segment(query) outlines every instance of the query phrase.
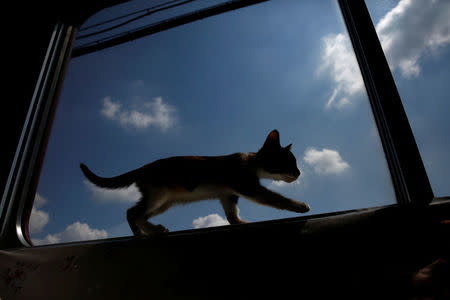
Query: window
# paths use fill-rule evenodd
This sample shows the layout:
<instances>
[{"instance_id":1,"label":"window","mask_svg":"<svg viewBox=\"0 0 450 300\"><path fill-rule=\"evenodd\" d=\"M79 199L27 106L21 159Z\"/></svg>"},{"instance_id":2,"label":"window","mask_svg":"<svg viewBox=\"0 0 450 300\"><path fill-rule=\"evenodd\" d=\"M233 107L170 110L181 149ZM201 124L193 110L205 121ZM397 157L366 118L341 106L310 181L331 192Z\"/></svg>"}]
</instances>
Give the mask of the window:
<instances>
[{"instance_id":1,"label":"window","mask_svg":"<svg viewBox=\"0 0 450 300\"><path fill-rule=\"evenodd\" d=\"M268 132L276 127L280 132L282 146L293 143L293 151L303 175L292 184L264 180L264 185L291 198L307 202L313 214L392 204L395 199L376 127L373 121L363 81L338 7L334 1L322 2L283 1L262 3L191 23L97 52L74 58L70 61L49 141L30 220L30 231L34 245L132 235L125 218L125 211L140 197L134 188L116 191L100 189L89 183L83 176L78 166L83 161L97 174L108 177L120 174L161 158L178 155L220 155L238 152L255 152L261 147ZM218 201L204 201L174 208L149 220L156 224L161 223L172 231L228 224ZM242 217L251 222L299 216L293 213L281 211L240 200L239 205ZM82 29L115 16L137 10L136 3L112 7L94 16L83 25ZM161 12L140 21L146 24L201 8L198 4ZM87 39L78 39L74 47L83 45ZM79 37L97 28L79 32ZM100 39L95 35L86 41Z\"/></svg>"},{"instance_id":2,"label":"window","mask_svg":"<svg viewBox=\"0 0 450 300\"><path fill-rule=\"evenodd\" d=\"M372 16L379 38L400 93L430 180L431 185L436 196L448 196L450 192L448 181L450 166L450 138L449 134L450 124L448 117L448 97L450 90L448 83L450 76L450 39L449 35L450 3L446 1L430 1L425 3L421 1L367 1L368 8Z\"/></svg>"},{"instance_id":3,"label":"window","mask_svg":"<svg viewBox=\"0 0 450 300\"><path fill-rule=\"evenodd\" d=\"M181 27L134 42L72 60L57 113L38 190L31 226L37 222L37 233L45 227L50 232L64 232L77 226L84 229L88 237L107 237L109 232L127 233L128 226L125 222L107 230L98 230L111 219L124 220L124 210L137 198L136 190L113 193L98 190L81 178L77 163L82 159L97 172L115 174L165 156L189 154L217 155L239 151L256 151L270 128L278 128L285 143L293 142L296 155L304 175L291 187L269 182L275 189L299 199L328 199L323 203L317 203L316 213L384 204L393 195L376 195L381 191L391 193L374 125L370 121L368 106L354 56L348 52L352 48L343 27L338 21L333 3L327 7L308 7L320 14L327 10L336 21L318 35L309 19L302 17L304 24L297 24L296 14L302 8L271 4L263 4ZM221 210L217 203L201 204L171 210L156 220L175 230L197 225L202 220L221 223L224 219L211 213ZM252 221L293 216L289 213L275 212L240 201L241 213ZM371 157L378 157L378 164L369 165L364 160L373 148ZM307 28L308 23L312 31L294 35L296 28ZM62 231L68 218L72 217L75 222ZM336 57L349 61L340 66ZM369 186L378 192L365 194ZM250 140L260 130L260 138ZM356 123L359 130L348 130ZM53 204L52 198L65 200ZM78 211L79 219L74 218L72 213ZM52 218L45 210L53 211ZM277 25L286 25L283 31ZM332 30L340 25L341 31ZM324 83L330 88L323 90ZM59 235L50 234L57 240ZM356 148L354 141L360 141ZM99 162L98 166L89 161Z\"/></svg>"}]
</instances>

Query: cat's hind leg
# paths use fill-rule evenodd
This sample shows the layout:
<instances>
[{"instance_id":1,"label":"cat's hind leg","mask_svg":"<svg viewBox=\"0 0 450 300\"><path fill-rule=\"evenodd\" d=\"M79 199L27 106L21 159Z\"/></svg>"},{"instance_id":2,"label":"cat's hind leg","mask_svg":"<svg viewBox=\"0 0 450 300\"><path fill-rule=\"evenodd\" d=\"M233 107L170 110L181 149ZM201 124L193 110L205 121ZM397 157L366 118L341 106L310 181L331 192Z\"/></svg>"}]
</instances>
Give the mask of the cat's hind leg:
<instances>
[{"instance_id":1,"label":"cat's hind leg","mask_svg":"<svg viewBox=\"0 0 450 300\"><path fill-rule=\"evenodd\" d=\"M151 236L169 231L164 226L160 225L155 225L147 221L151 217L155 216L167 210L170 206L164 200L164 192L158 189L154 189L148 190L140 189L143 196L139 202L131 208L127 210L127 218L129 225L135 236Z\"/></svg>"},{"instance_id":2,"label":"cat's hind leg","mask_svg":"<svg viewBox=\"0 0 450 300\"><path fill-rule=\"evenodd\" d=\"M136 204L127 210L127 220L129 224L131 230L135 236L140 236L144 235L144 232L139 228L138 224L141 223L146 220L145 215L146 208L144 202L140 199Z\"/></svg>"},{"instance_id":3,"label":"cat's hind leg","mask_svg":"<svg viewBox=\"0 0 450 300\"><path fill-rule=\"evenodd\" d=\"M220 197L220 201L224 210L227 219L230 224L238 224L247 223L247 222L239 218L239 209L237 205L238 201L238 196L234 195L227 195L229 196L224 196Z\"/></svg>"},{"instance_id":4,"label":"cat's hind leg","mask_svg":"<svg viewBox=\"0 0 450 300\"><path fill-rule=\"evenodd\" d=\"M148 219L155 216L160 214L164 212L169 208L171 207L170 203L165 203L158 207L151 210L148 210L146 216L145 214L146 221L142 223L139 225L146 233L146 235L151 235L169 232L169 230L161 224L155 225L146 220Z\"/></svg>"}]
</instances>

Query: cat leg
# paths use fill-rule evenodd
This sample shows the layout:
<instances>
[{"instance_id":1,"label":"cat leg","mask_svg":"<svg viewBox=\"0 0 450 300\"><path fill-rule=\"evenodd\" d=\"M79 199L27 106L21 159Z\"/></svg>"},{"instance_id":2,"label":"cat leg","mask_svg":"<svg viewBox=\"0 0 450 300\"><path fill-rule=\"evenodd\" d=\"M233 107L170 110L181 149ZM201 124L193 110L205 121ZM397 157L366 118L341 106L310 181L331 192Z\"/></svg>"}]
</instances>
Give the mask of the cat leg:
<instances>
[{"instance_id":1,"label":"cat leg","mask_svg":"<svg viewBox=\"0 0 450 300\"><path fill-rule=\"evenodd\" d=\"M228 196L224 196L220 198L220 201L224 210L227 219L230 224L238 224L247 223L247 222L239 218L239 209L237 205L238 200L238 196L234 195L230 195Z\"/></svg>"},{"instance_id":2,"label":"cat leg","mask_svg":"<svg viewBox=\"0 0 450 300\"><path fill-rule=\"evenodd\" d=\"M287 210L300 213L304 213L309 211L310 207L306 203L294 200L287 198L264 187L259 185L251 189L238 193L245 198L261 204L273 207L278 209Z\"/></svg>"},{"instance_id":3,"label":"cat leg","mask_svg":"<svg viewBox=\"0 0 450 300\"><path fill-rule=\"evenodd\" d=\"M159 189L155 188L148 190L140 188L141 194L143 195L140 201L134 206L127 210L127 219L130 227L134 235L139 236L151 236L157 234L163 233L168 231L164 226L160 225L155 225L147 221L149 218L161 213L169 208L171 206L164 205L164 192Z\"/></svg>"},{"instance_id":4,"label":"cat leg","mask_svg":"<svg viewBox=\"0 0 450 300\"><path fill-rule=\"evenodd\" d=\"M155 225L148 221L146 220L148 219L164 212L169 208L171 207L171 203L166 203L152 210L148 210L148 212L145 216L145 222L144 222L139 225L146 233L147 236L151 235L165 233L169 232L169 230L161 224Z\"/></svg>"},{"instance_id":5,"label":"cat leg","mask_svg":"<svg viewBox=\"0 0 450 300\"><path fill-rule=\"evenodd\" d=\"M134 206L133 206L127 210L127 220L131 230L135 236L140 236L144 235L144 232L139 228L138 224L141 223L146 220L145 214L146 210L145 204L143 202L141 198Z\"/></svg>"}]
</instances>

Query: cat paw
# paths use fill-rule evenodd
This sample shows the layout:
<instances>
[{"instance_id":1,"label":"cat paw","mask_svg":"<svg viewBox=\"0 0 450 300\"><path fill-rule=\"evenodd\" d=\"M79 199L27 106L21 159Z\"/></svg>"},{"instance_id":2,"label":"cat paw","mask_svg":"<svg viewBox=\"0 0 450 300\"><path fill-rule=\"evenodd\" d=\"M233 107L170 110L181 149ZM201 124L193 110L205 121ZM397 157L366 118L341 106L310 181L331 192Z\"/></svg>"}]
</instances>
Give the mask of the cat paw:
<instances>
[{"instance_id":1,"label":"cat paw","mask_svg":"<svg viewBox=\"0 0 450 300\"><path fill-rule=\"evenodd\" d=\"M162 225L154 225L150 223L145 223L140 226L139 230L135 236L142 237L153 237L161 235L170 231L167 228Z\"/></svg>"},{"instance_id":2,"label":"cat paw","mask_svg":"<svg viewBox=\"0 0 450 300\"><path fill-rule=\"evenodd\" d=\"M309 205L303 202L295 202L295 204L292 210L295 212L300 213L305 213L309 211L310 211L310 209Z\"/></svg>"},{"instance_id":3,"label":"cat paw","mask_svg":"<svg viewBox=\"0 0 450 300\"><path fill-rule=\"evenodd\" d=\"M159 224L160 225L156 225L153 230L158 233L166 233L170 231L165 227L163 225Z\"/></svg>"}]
</instances>

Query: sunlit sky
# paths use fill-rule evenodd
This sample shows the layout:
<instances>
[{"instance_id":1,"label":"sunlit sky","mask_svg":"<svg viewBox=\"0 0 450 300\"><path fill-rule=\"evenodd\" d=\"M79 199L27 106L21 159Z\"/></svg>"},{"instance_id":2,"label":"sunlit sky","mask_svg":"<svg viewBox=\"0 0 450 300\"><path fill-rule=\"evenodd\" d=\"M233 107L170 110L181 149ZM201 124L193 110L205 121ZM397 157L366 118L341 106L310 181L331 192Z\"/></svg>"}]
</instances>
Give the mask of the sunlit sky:
<instances>
[{"instance_id":1,"label":"sunlit sky","mask_svg":"<svg viewBox=\"0 0 450 300\"><path fill-rule=\"evenodd\" d=\"M386 164L361 77L336 1L268 1L267 2L192 23L108 49L72 59L67 72L42 171L30 223L31 236L35 244L43 244L131 235L124 213L140 196L134 188L116 191L102 190L88 183L77 166L83 161L98 175L109 177L134 169L157 159L178 155L216 155L257 151L271 129L279 129L282 145L293 143L293 151L302 174L296 182L289 184L264 180L264 185L286 196L309 203L313 214L396 203ZM425 3L419 0L385 1L367 2L401 95L436 195L449 195L450 143L448 113L450 59L450 2L444 0ZM218 200L210 200L173 208L149 221L168 227L172 231L228 224ZM261 206L240 198L239 203L241 217L251 222L300 216L296 214ZM142 0L108 9L92 17L86 24L91 24L135 10L152 6ZM155 15L141 21L144 25L162 17Z\"/></svg>"}]
</instances>

